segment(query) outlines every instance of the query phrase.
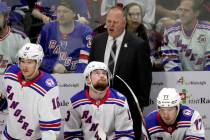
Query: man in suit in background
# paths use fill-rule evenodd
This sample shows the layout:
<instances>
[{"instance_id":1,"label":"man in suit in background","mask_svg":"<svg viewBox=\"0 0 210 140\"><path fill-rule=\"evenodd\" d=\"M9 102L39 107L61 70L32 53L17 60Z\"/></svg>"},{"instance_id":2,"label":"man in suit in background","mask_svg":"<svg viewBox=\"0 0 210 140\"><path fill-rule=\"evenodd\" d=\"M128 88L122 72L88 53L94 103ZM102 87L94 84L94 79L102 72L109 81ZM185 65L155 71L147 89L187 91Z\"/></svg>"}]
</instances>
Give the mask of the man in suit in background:
<instances>
[{"instance_id":1,"label":"man in suit in background","mask_svg":"<svg viewBox=\"0 0 210 140\"><path fill-rule=\"evenodd\" d=\"M134 123L134 128L136 140L139 140L141 135L141 121L140 117L137 112L137 108L135 103L130 92L124 83L120 79L115 76L117 75L126 82L134 92L140 104L141 108L149 105L149 100L150 92L152 77L152 71L150 58L148 52L148 47L144 41L136 36L130 33L125 30L126 24L126 20L123 9L119 7L112 7L108 12L106 20L107 32L96 35L93 40L92 45L89 61L99 61L103 62L108 65L113 77L112 76L111 86L115 88L122 93L128 98L128 103L130 107L131 113ZM115 52L113 50L114 46L116 47ZM110 62L111 58L113 63Z\"/></svg>"}]
</instances>

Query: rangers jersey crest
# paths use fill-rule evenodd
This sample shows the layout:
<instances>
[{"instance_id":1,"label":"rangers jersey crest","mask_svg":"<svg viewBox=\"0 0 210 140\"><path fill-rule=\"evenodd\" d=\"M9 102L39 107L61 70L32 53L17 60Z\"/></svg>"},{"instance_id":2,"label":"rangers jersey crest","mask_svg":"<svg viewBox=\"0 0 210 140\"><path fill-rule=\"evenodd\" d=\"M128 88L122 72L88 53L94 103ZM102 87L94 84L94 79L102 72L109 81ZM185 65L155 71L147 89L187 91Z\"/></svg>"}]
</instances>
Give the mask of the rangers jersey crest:
<instances>
[{"instance_id":1,"label":"rangers jersey crest","mask_svg":"<svg viewBox=\"0 0 210 140\"><path fill-rule=\"evenodd\" d=\"M63 64L68 72L75 72L79 73L83 72L84 69L88 62L88 60L92 38L92 29L86 25L80 23L75 21L75 26L73 32L72 32L68 34L62 34L59 30L59 26L58 22L49 22L51 23L45 25L42 30L39 39L38 43L39 42L43 48L45 56L44 56L41 68L45 71L49 73L51 73L54 67L57 63Z\"/></svg>"}]
</instances>

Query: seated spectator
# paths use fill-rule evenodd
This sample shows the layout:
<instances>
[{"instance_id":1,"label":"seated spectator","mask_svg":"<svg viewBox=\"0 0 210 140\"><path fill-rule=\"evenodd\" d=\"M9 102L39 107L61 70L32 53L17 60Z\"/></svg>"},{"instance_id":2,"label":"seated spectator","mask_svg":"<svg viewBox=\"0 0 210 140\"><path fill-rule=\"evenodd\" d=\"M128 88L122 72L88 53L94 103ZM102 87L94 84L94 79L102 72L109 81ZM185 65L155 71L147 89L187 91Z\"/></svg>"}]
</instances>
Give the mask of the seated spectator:
<instances>
[{"instance_id":1,"label":"seated spectator","mask_svg":"<svg viewBox=\"0 0 210 140\"><path fill-rule=\"evenodd\" d=\"M43 48L45 55L41 68L45 71L51 73L55 73L78 72L83 72L83 71L85 67L88 62L88 58L90 49L89 45L90 45L92 38L92 29L86 25L78 22L74 19L75 15L74 8L72 5L71 0L60 0L59 4L57 8L57 21L54 21L44 25L42 30L38 41L41 45Z\"/></svg>"},{"instance_id":2,"label":"seated spectator","mask_svg":"<svg viewBox=\"0 0 210 140\"><path fill-rule=\"evenodd\" d=\"M127 31L131 32L135 34L139 37L141 37L144 41L148 41L147 32L143 22L143 11L141 5L140 5L136 3L130 3L124 7L124 9L126 16L126 24L127 22L126 27Z\"/></svg>"},{"instance_id":3,"label":"seated spectator","mask_svg":"<svg viewBox=\"0 0 210 140\"><path fill-rule=\"evenodd\" d=\"M139 37L145 41L145 43L147 43L148 48L146 48L147 51L150 56L150 51L149 44L148 40L147 31L146 27L144 26L143 19L143 11L141 5L140 5L137 3L130 3L125 6L124 10L126 17L126 30L137 35Z\"/></svg>"},{"instance_id":4,"label":"seated spectator","mask_svg":"<svg viewBox=\"0 0 210 140\"><path fill-rule=\"evenodd\" d=\"M195 71L210 70L210 43L209 39L210 37L210 26L209 22L201 21L198 20L200 6L202 4L200 0L182 0L179 7L178 6L177 10L180 20L180 22L169 28L165 31L163 45L161 46L161 50L163 55L163 59L164 67L165 71Z\"/></svg>"},{"instance_id":5,"label":"seated spectator","mask_svg":"<svg viewBox=\"0 0 210 140\"><path fill-rule=\"evenodd\" d=\"M8 25L8 19L9 9L6 3L4 2L0 2L0 74L3 74L8 65L12 64L16 62L16 55L18 51L25 43L30 42L29 38L22 32L9 26Z\"/></svg>"}]
</instances>

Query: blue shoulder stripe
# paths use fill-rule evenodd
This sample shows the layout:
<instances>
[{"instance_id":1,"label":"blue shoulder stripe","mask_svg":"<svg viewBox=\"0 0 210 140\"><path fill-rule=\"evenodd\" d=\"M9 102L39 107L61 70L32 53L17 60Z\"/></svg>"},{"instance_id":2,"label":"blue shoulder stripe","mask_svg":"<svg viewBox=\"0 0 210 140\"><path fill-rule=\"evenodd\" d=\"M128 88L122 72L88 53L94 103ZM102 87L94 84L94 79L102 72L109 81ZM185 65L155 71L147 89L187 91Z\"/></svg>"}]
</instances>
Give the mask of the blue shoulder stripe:
<instances>
[{"instance_id":1,"label":"blue shoulder stripe","mask_svg":"<svg viewBox=\"0 0 210 140\"><path fill-rule=\"evenodd\" d=\"M129 137L127 138L134 139L135 138L134 133L134 131L132 130L127 130L123 131L115 131L115 136L114 140L117 140L121 138L122 137Z\"/></svg>"},{"instance_id":2,"label":"blue shoulder stripe","mask_svg":"<svg viewBox=\"0 0 210 140\"><path fill-rule=\"evenodd\" d=\"M86 99L87 98L85 94L85 90L82 90L70 98L72 104L79 101L80 100Z\"/></svg>"},{"instance_id":3,"label":"blue shoulder stripe","mask_svg":"<svg viewBox=\"0 0 210 140\"><path fill-rule=\"evenodd\" d=\"M4 79L10 79L18 82L18 78L16 74L12 73L5 73L4 75Z\"/></svg>"},{"instance_id":4,"label":"blue shoulder stripe","mask_svg":"<svg viewBox=\"0 0 210 140\"><path fill-rule=\"evenodd\" d=\"M7 131L7 127L5 127L3 134L8 140L19 140L17 139L16 139L10 136Z\"/></svg>"},{"instance_id":5,"label":"blue shoulder stripe","mask_svg":"<svg viewBox=\"0 0 210 140\"><path fill-rule=\"evenodd\" d=\"M64 132L64 140L72 140L76 138L78 138L82 140L84 139L83 136L83 132L81 131L72 131L70 132Z\"/></svg>"},{"instance_id":6,"label":"blue shoulder stripe","mask_svg":"<svg viewBox=\"0 0 210 140\"><path fill-rule=\"evenodd\" d=\"M118 105L122 107L125 105L125 102L122 100L114 98L108 98L105 102L105 104L114 104Z\"/></svg>"}]
</instances>

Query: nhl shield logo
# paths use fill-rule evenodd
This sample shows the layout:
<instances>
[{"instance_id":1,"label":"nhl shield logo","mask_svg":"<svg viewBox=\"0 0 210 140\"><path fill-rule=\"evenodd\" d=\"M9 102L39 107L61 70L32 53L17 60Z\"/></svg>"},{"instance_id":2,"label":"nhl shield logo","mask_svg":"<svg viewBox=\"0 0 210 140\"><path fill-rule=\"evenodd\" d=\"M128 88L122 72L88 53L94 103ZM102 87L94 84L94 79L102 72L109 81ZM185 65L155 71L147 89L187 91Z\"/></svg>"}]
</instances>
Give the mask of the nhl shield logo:
<instances>
[{"instance_id":1,"label":"nhl shield logo","mask_svg":"<svg viewBox=\"0 0 210 140\"><path fill-rule=\"evenodd\" d=\"M54 79L48 78L45 82L48 87L54 87L55 86L55 82L52 80Z\"/></svg>"}]
</instances>

